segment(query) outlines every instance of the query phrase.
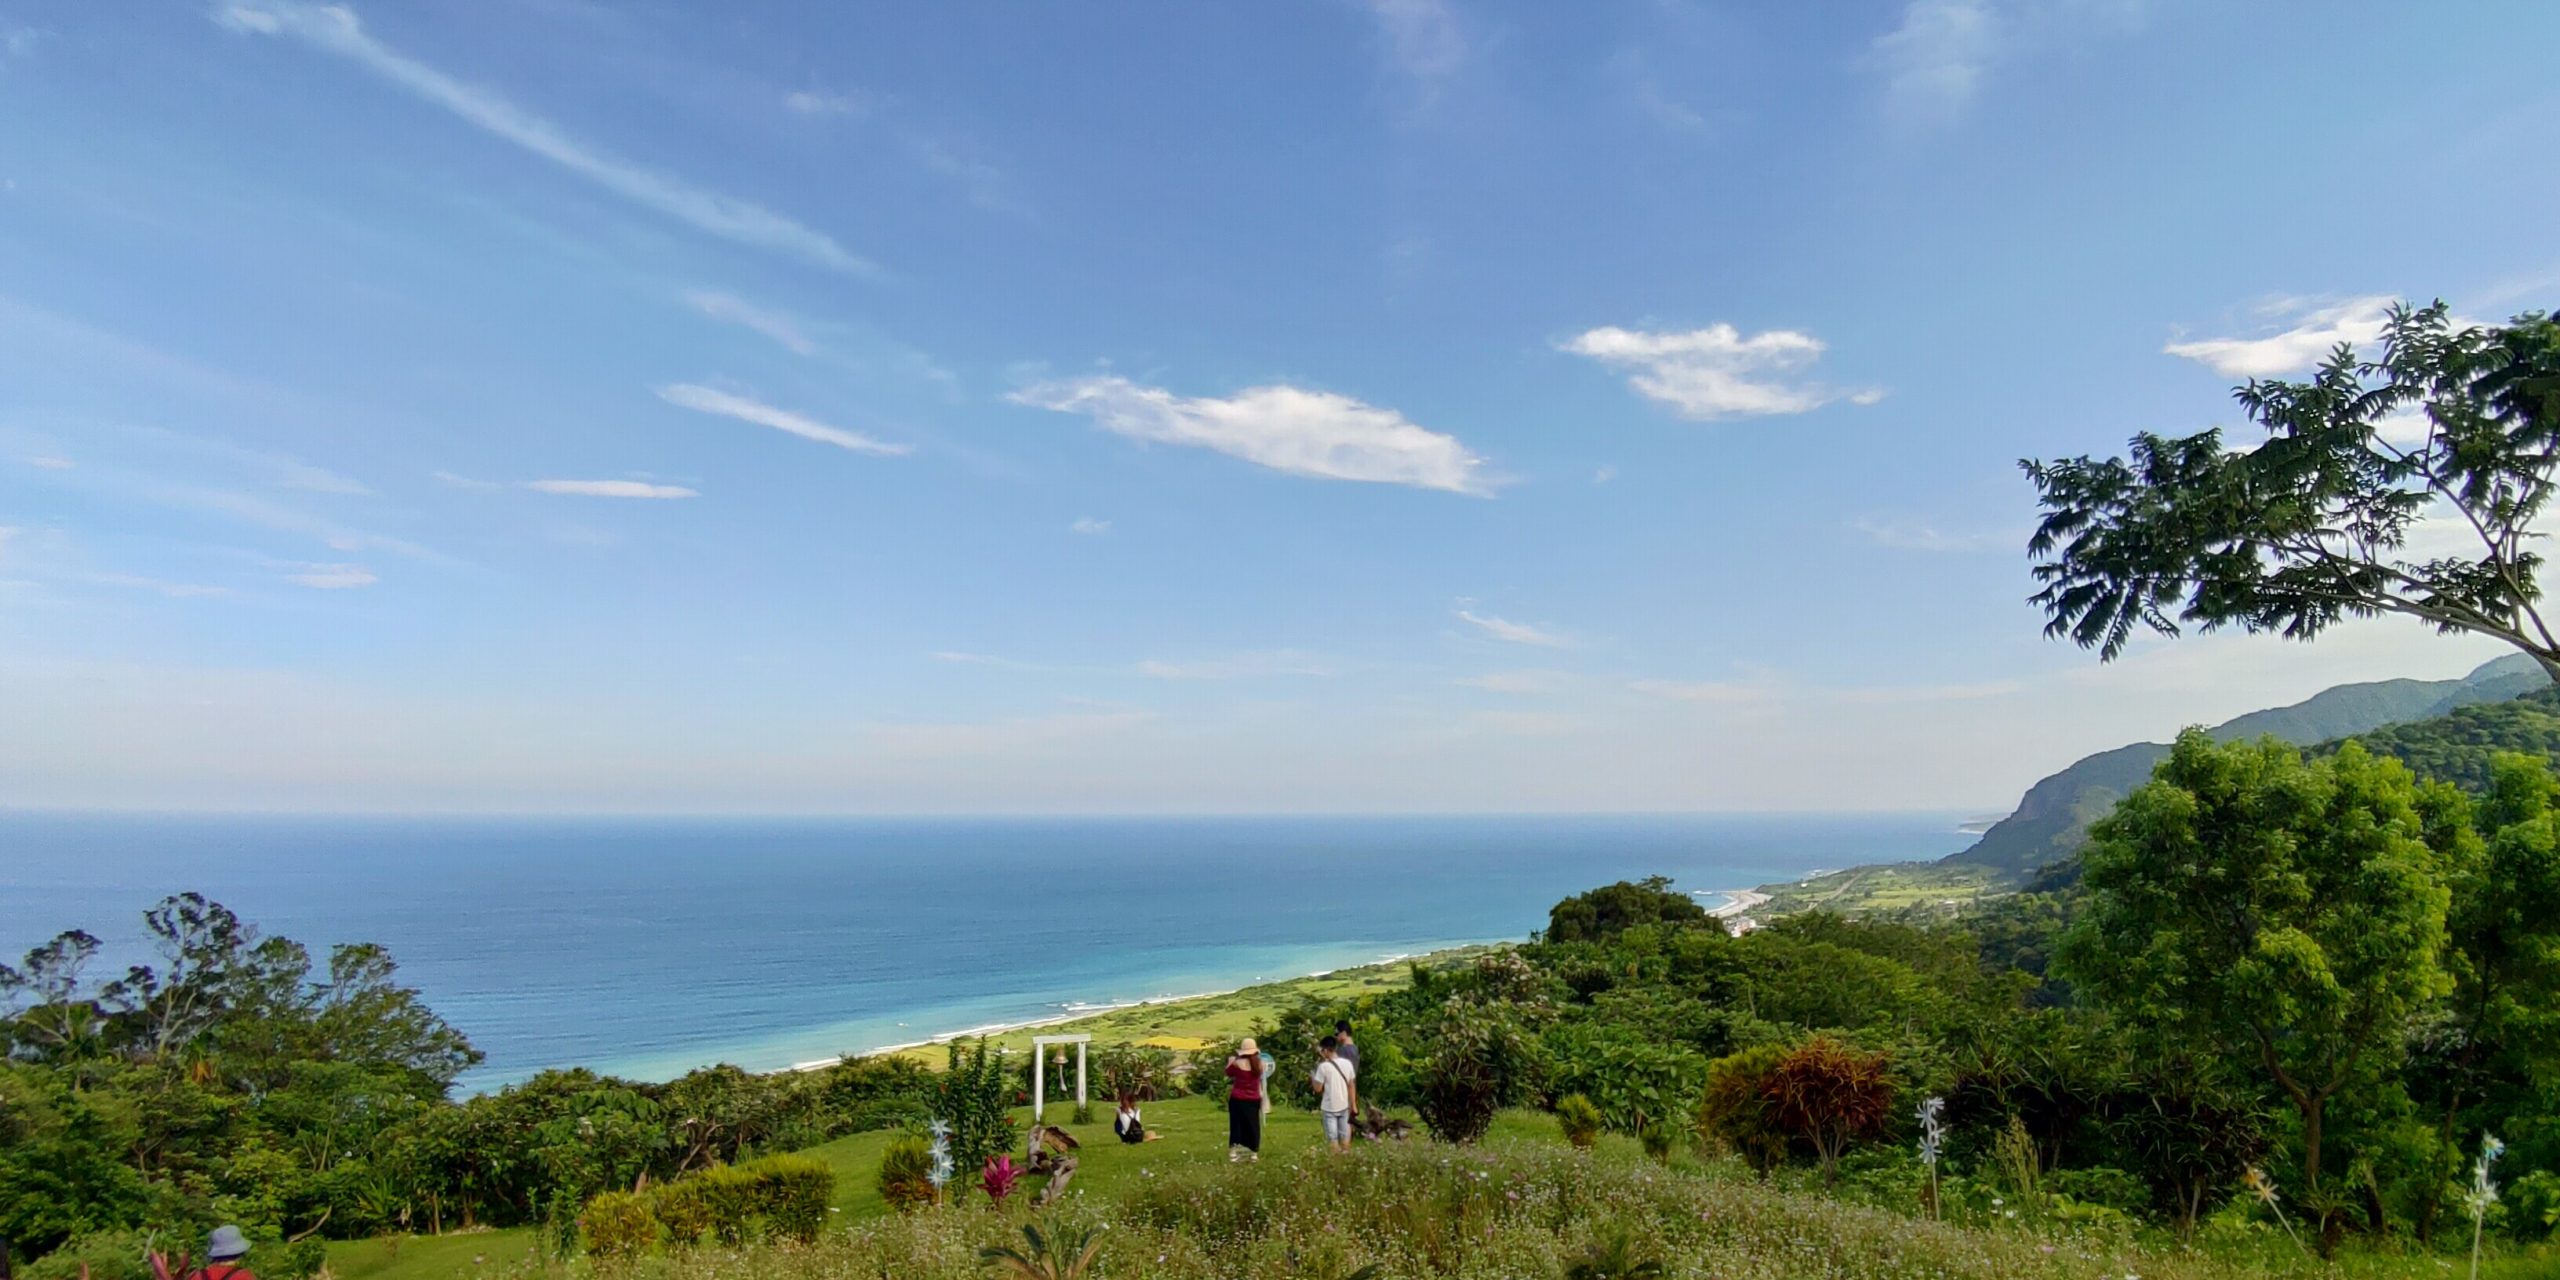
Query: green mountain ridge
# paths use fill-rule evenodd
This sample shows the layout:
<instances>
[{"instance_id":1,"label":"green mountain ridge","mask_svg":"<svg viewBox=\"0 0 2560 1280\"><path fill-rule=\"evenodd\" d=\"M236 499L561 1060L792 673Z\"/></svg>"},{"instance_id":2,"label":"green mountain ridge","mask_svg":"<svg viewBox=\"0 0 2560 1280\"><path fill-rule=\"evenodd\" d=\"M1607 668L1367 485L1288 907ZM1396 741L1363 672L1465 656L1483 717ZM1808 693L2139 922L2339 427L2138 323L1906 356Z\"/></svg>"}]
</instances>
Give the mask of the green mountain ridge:
<instances>
[{"instance_id":1,"label":"green mountain ridge","mask_svg":"<svg viewBox=\"0 0 2560 1280\"><path fill-rule=\"evenodd\" d=\"M2500 704L2549 687L2549 678L2529 656L2519 654L2498 658L2455 680L2398 679L2337 686L2293 705L2247 713L2210 729L2220 740L2271 736L2309 748L2360 735L2376 750L2374 732L2396 726L2416 727L2483 704ZM2145 741L2094 754L2034 784L2009 816L1992 825L1973 845L1940 861L1945 865L1978 866L2021 877L2073 855L2084 841L2087 826L2147 779L2169 746ZM2411 749L2453 756L2453 745L2422 734L2407 739ZM2500 729L2522 740L2530 733L2499 720ZM2465 732L2488 732L2466 722ZM2478 767L2485 768L2487 750L2481 750Z\"/></svg>"}]
</instances>

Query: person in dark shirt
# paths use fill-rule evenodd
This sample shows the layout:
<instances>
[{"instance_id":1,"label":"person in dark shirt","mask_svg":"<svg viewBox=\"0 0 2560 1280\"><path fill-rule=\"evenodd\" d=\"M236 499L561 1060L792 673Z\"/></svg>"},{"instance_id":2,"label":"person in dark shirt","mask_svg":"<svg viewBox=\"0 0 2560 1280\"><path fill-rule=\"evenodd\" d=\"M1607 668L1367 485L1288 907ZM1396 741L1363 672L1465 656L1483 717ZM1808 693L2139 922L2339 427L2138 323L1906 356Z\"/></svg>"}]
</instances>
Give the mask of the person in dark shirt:
<instances>
[{"instance_id":1,"label":"person in dark shirt","mask_svg":"<svg viewBox=\"0 0 2560 1280\"><path fill-rule=\"evenodd\" d=\"M1231 1161L1258 1161L1262 1130L1265 1072L1257 1042L1251 1037L1245 1037L1224 1067L1229 1083L1229 1157Z\"/></svg>"},{"instance_id":2,"label":"person in dark shirt","mask_svg":"<svg viewBox=\"0 0 2560 1280\"><path fill-rule=\"evenodd\" d=\"M1346 1020L1337 1020L1334 1039L1337 1043L1336 1056L1349 1064L1356 1073L1360 1065L1360 1050L1354 1040L1350 1023Z\"/></svg>"}]
</instances>

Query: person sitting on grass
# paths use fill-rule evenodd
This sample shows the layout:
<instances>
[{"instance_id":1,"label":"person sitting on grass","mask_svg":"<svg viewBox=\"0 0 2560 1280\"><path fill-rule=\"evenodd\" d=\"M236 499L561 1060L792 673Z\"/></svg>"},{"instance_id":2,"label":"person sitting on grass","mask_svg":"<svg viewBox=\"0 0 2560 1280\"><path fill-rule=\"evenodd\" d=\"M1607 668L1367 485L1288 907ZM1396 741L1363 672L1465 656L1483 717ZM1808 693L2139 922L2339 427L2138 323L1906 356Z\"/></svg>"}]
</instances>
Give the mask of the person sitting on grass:
<instances>
[{"instance_id":1,"label":"person sitting on grass","mask_svg":"<svg viewBox=\"0 0 2560 1280\"><path fill-rule=\"evenodd\" d=\"M1159 1140L1161 1135L1144 1127L1137 1101L1133 1095L1123 1094L1118 1097L1118 1107L1113 1124L1115 1134L1125 1144L1137 1144Z\"/></svg>"}]
</instances>

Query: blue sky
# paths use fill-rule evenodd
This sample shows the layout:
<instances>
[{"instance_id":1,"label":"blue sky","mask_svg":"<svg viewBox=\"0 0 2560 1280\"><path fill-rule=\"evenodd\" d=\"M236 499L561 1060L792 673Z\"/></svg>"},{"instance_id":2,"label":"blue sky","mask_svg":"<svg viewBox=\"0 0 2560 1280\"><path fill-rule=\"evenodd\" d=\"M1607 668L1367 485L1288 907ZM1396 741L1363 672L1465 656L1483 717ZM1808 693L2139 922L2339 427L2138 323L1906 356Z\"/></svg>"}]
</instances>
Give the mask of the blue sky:
<instances>
[{"instance_id":1,"label":"blue sky","mask_svg":"<svg viewBox=\"0 0 2560 1280\"><path fill-rule=\"evenodd\" d=\"M2483 319L2560 302L2560 87L2548 74L2560 13L2541 3L2303 8L2109 0L1939 0L1837 5L1350 3L1243 6L93 3L0 0L0 804L69 806L520 811L1239 811L1998 808L2072 756L2367 677L2455 674L2497 650L2378 623L2305 647L2228 636L2147 646L2114 667L2039 637L2021 545L2033 511L2014 461L2235 420L2228 387L2371 332L2382 298L2439 296Z\"/></svg>"}]
</instances>

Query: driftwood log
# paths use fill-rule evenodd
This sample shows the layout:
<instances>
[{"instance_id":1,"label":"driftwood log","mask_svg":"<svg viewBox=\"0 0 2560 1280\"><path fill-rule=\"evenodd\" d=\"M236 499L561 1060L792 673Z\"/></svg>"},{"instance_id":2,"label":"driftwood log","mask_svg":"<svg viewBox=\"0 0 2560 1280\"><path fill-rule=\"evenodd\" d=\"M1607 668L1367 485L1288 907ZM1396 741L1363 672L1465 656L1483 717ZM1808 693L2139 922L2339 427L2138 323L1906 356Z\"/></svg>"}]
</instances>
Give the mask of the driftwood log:
<instances>
[{"instance_id":1,"label":"driftwood log","mask_svg":"<svg viewBox=\"0 0 2560 1280\"><path fill-rule=\"evenodd\" d=\"M1081 1147L1073 1135L1058 1127L1043 1125L1034 1128L1029 1136L1029 1157L1026 1171L1035 1176L1045 1176L1048 1180L1035 1204L1035 1208L1044 1209L1055 1203L1063 1194L1077 1167L1077 1158L1070 1153Z\"/></svg>"}]
</instances>

